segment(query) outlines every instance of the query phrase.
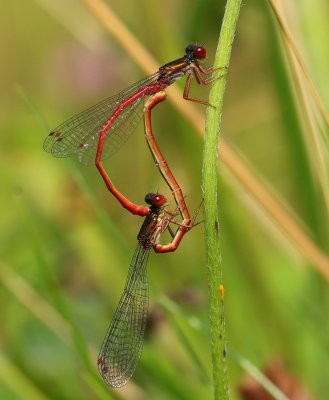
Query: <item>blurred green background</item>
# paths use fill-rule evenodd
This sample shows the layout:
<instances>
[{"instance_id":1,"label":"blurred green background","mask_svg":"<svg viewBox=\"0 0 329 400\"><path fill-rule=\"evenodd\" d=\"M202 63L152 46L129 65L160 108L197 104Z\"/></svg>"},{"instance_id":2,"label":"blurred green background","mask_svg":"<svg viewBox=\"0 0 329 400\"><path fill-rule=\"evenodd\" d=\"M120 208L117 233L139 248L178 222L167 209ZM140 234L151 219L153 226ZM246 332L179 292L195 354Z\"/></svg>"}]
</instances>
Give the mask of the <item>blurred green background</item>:
<instances>
[{"instance_id":1,"label":"blurred green background","mask_svg":"<svg viewBox=\"0 0 329 400\"><path fill-rule=\"evenodd\" d=\"M74 159L56 159L43 151L42 145L48 131L72 115L121 90L145 75L91 13L82 1L13 1L1 4L0 121L0 195L1 218L0 241L0 305L1 309L0 398L5 399L210 399L212 395L210 350L207 320L207 289L203 231L202 224L186 236L176 253L164 255L151 253L148 266L150 283L150 323L142 357L132 383L118 392L109 391L98 378L95 368L98 351L121 294L141 221L123 210L107 191L95 168L82 166ZM226 293L225 298L230 391L232 399L239 399L238 389L246 372L241 366L240 354L261 370L278 359L316 399L325 399L328 387L329 353L328 287L326 280L315 270L224 166L220 166L219 204L222 254ZM325 204L327 180L321 188L317 174L318 157L309 140L309 119L300 105L300 93L295 90L296 76L283 52L276 23L267 2L253 0L243 3L230 66L224 108L222 133L266 188L270 189L291 213L317 246L328 252L328 210ZM107 2L134 34L159 61L159 65L181 56L187 43L204 43L208 51L207 66L212 64L225 2L208 0L154 2L140 1ZM191 210L195 210L201 199L201 171L202 141L193 128L167 101L155 111L154 126L161 148L182 186ZM327 17L329 6L325 0L310 3L302 0L285 7L287 21L308 66L324 103L329 101L327 72L329 62ZM144 141L142 125L119 152L105 163L114 182L127 197L142 205L146 192L157 191L171 197L159 176ZM313 103L308 103L316 134L328 133ZM195 97L206 98L208 88L194 88ZM322 148L323 163L328 168L327 150ZM184 81L175 84L183 88Z\"/></svg>"}]
</instances>

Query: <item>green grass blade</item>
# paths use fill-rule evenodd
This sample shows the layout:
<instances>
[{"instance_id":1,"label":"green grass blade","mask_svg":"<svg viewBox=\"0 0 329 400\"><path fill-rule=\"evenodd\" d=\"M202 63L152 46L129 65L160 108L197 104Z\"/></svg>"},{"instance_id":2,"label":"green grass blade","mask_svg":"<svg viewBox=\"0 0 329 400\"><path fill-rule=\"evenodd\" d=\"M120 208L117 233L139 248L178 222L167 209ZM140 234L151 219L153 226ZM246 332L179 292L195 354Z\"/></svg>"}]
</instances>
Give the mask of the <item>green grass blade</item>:
<instances>
[{"instance_id":1,"label":"green grass blade","mask_svg":"<svg viewBox=\"0 0 329 400\"><path fill-rule=\"evenodd\" d=\"M228 385L225 330L224 303L221 299L218 288L222 281L221 253L220 252L219 235L218 200L217 193L218 181L217 174L218 152L218 139L226 80L225 76L214 84L209 97L209 103L214 107L208 107L206 121L206 128L203 158L203 178L204 212L205 234L207 258L208 282L209 310L214 388L214 398L223 400L228 399ZM228 67L241 3L241 0L227 0L215 61L214 67Z\"/></svg>"}]
</instances>

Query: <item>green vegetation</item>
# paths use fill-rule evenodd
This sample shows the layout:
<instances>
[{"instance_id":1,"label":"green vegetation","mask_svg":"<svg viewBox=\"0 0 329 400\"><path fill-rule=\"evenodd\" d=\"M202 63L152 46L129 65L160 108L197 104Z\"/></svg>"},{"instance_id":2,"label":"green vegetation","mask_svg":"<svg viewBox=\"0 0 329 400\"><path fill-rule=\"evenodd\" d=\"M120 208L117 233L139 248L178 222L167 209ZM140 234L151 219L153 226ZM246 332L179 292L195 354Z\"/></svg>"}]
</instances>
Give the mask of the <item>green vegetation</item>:
<instances>
[{"instance_id":1,"label":"green vegetation","mask_svg":"<svg viewBox=\"0 0 329 400\"><path fill-rule=\"evenodd\" d=\"M95 168L82 166L76 160L56 159L43 151L42 144L48 130L81 110L122 89L155 69L136 46L142 44L156 57L158 66L181 55L186 44L193 42L205 43L208 51L207 66L213 62L225 3L210 1L169 1L161 10L158 1L119 2L108 1L118 18L133 34L134 44L112 20L108 32L99 16L95 17L87 2L23 2L16 0L2 6L0 44L1 48L0 175L1 193L0 268L1 340L0 371L0 398L8 400L29 399L212 399L213 393L203 224L187 234L176 253L163 255L152 253L149 260L150 312L153 316L140 363L133 380L124 390L113 392L103 385L96 371L97 353L123 288L141 220L126 213L108 193ZM230 399L238 399L238 388L247 372L266 384L260 372L275 360L281 360L285 366L315 398L325 398L327 392L328 350L328 242L328 127L309 88L309 83L287 51L289 37L281 36L279 26L268 3L250 0L242 6L228 73L222 120L219 163L219 225L225 295L226 334L228 345L228 367ZM155 111L154 128L161 147L184 190L191 212L197 208L202 198L201 181L203 142L198 134L203 131L205 110L201 104L182 112L181 102L175 109L169 100ZM326 41L319 39L328 36L326 0L319 0L309 9L305 0L283 9L287 24L327 110L329 101L326 87L329 56ZM142 204L145 193L158 190L171 198L148 153L141 124L133 136L118 153L105 163L112 179L126 196ZM193 86L193 96L206 99L208 89ZM181 91L184 82L180 81L168 91L170 97Z\"/></svg>"}]
</instances>

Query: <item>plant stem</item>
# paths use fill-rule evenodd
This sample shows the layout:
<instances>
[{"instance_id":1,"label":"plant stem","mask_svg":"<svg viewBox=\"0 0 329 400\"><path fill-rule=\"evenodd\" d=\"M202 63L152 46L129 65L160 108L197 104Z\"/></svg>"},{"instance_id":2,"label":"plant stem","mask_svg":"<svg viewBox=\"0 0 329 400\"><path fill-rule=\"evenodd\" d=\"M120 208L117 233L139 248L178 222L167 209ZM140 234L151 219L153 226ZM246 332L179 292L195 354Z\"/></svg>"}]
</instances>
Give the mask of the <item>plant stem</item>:
<instances>
[{"instance_id":1,"label":"plant stem","mask_svg":"<svg viewBox=\"0 0 329 400\"><path fill-rule=\"evenodd\" d=\"M225 322L223 292L219 289L223 287L221 258L219 238L219 227L217 194L218 184L217 174L218 152L218 142L226 79L226 74L215 82L210 92L209 101L211 105L207 110L206 125L203 158L203 179L204 215L205 235L207 259L208 283L209 311L214 389L214 400L224 400L229 398L226 353ZM214 66L228 68L240 7L241 0L227 0ZM224 71L217 71L216 76L220 75Z\"/></svg>"}]
</instances>

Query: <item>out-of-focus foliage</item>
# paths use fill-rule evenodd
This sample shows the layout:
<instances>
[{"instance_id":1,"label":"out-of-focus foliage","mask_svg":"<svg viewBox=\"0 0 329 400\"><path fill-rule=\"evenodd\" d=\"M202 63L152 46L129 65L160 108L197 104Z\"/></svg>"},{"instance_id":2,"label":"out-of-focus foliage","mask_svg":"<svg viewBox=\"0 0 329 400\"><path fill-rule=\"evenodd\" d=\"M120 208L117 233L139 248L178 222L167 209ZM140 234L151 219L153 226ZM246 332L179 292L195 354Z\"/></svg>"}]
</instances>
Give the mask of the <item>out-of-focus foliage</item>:
<instances>
[{"instance_id":1,"label":"out-of-focus foliage","mask_svg":"<svg viewBox=\"0 0 329 400\"><path fill-rule=\"evenodd\" d=\"M137 217L127 214L109 194L94 167L83 167L74 160L55 159L43 151L42 144L48 131L75 113L120 90L144 76L121 47L88 12L82 2L12 1L1 4L0 71L0 200L1 218L0 241L0 290L1 318L0 399L85 399L112 398L95 373L96 355L121 293L141 222ZM317 398L325 398L328 372L328 285L270 220L223 166L220 170L220 202L222 253L224 273L228 347L245 357L260 369L278 359ZM307 117L301 108L293 69L289 69L280 42L277 25L267 3L252 0L243 4L231 62L226 93L222 133L248 163L250 167L296 216L298 222L320 248L328 252L328 215L316 174L316 156L306 139L309 134ZM130 384L115 396L131 399L211 399L211 372L207 325L207 291L202 224L187 235L177 252L165 255L151 254L149 265L152 324L145 343L143 355L135 376L136 385ZM131 31L162 64L182 55L185 45L191 42L205 43L208 50L207 65L211 65L225 2L170 0L164 3L141 0L134 2L107 1ZM191 210L196 209L202 197L200 186L202 142L188 122L168 102L155 110L154 127L161 147L184 190ZM286 6L284 10L289 25L323 99L328 102L327 73L329 65L327 16L329 6L325 0L310 3L304 0ZM113 180L126 196L142 204L145 193L156 190L170 196L155 167L144 141L142 125L121 150L105 163ZM238 399L237 389L244 373L236 359L229 357L230 388L232 399ZM316 130L326 132L313 105L310 111L317 123ZM207 98L207 88L193 88L196 97ZM38 297L29 292L32 287ZM85 354L91 349L91 358Z\"/></svg>"}]
</instances>

